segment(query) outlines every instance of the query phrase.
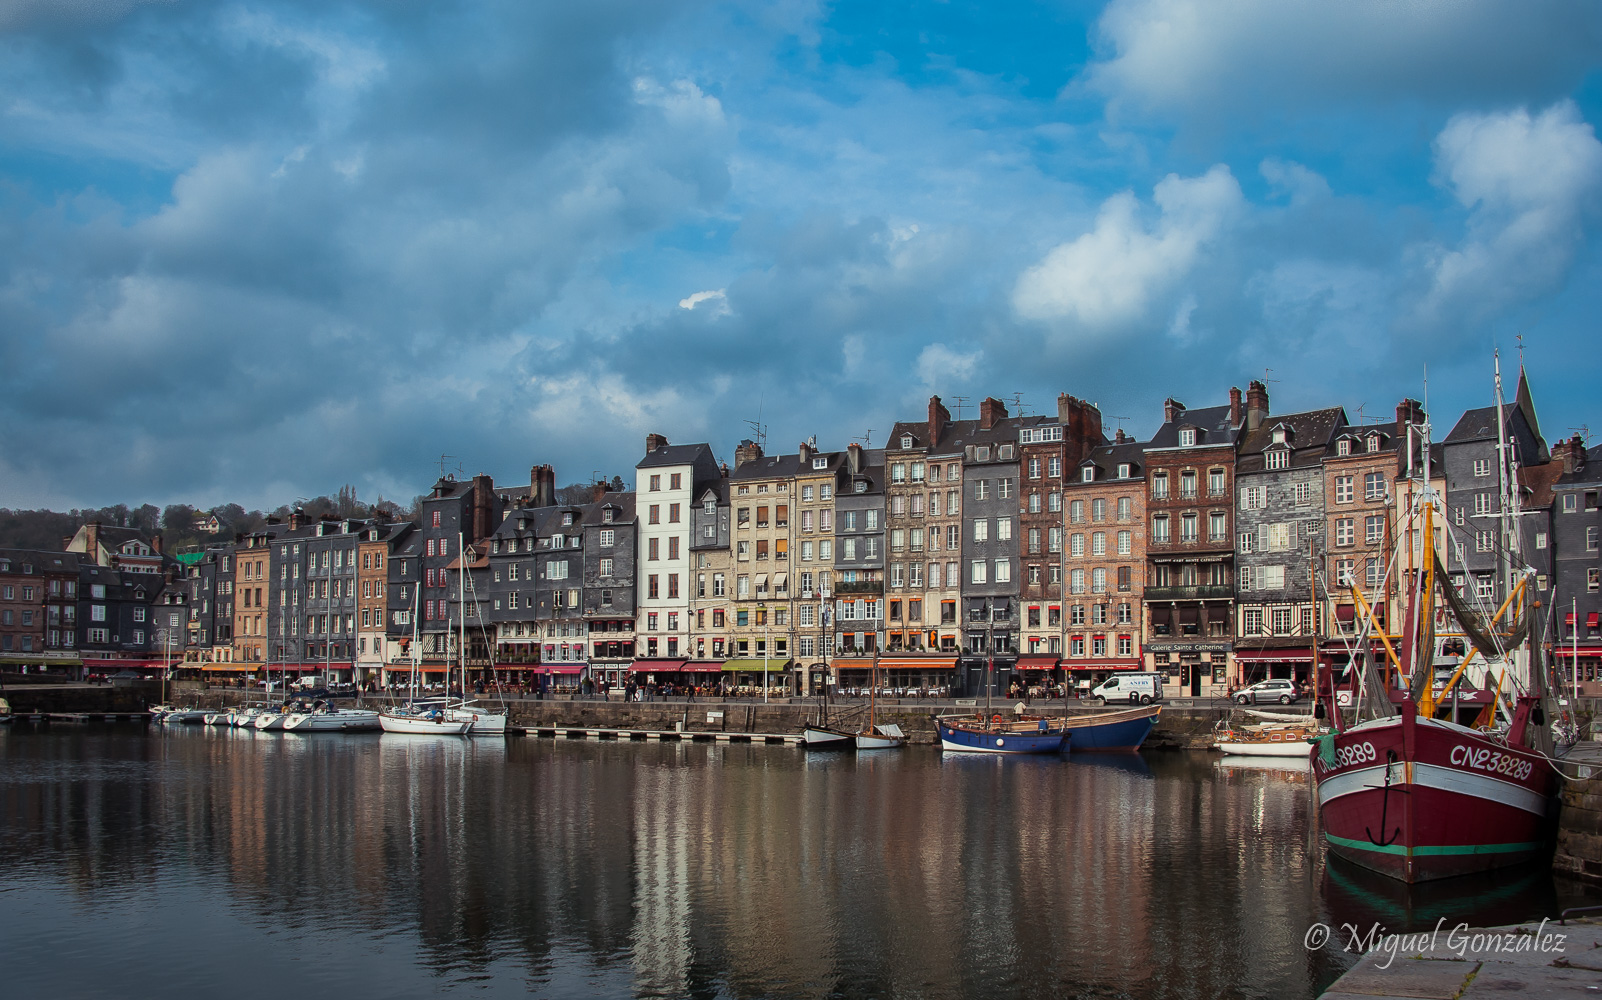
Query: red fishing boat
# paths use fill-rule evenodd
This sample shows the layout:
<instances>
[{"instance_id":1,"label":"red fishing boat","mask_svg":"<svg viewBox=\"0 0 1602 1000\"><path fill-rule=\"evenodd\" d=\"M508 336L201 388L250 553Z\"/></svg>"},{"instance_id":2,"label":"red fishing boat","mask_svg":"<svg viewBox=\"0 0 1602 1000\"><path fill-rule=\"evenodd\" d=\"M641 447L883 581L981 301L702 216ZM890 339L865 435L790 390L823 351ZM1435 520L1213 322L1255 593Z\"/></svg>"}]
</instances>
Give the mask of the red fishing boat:
<instances>
[{"instance_id":1,"label":"red fishing boat","mask_svg":"<svg viewBox=\"0 0 1602 1000\"><path fill-rule=\"evenodd\" d=\"M1430 488L1427 459L1422 481L1412 492L1411 530L1397 535L1415 539L1422 553L1399 577L1410 607L1400 636L1386 635L1361 592L1352 585L1352 599L1365 616L1358 644L1369 650L1371 633L1387 653L1383 675L1372 658L1364 658L1359 717L1348 721L1338 708L1331 713L1336 731L1313 741L1312 759L1324 837L1331 853L1404 882L1416 883L1524 863L1544 856L1553 841L1560 776L1549 757L1540 644L1528 642L1537 607L1530 569L1518 561L1517 492L1503 488L1502 580L1517 580L1497 609L1454 587L1434 546L1437 493ZM1495 697L1471 726L1435 716L1451 707L1450 694L1475 660L1482 679L1494 681ZM1435 685L1437 629L1458 629L1472 648L1439 691ZM1504 487L1516 478L1504 444ZM1426 423L1423 454L1429 455ZM1498 419L1502 417L1498 374Z\"/></svg>"}]
</instances>

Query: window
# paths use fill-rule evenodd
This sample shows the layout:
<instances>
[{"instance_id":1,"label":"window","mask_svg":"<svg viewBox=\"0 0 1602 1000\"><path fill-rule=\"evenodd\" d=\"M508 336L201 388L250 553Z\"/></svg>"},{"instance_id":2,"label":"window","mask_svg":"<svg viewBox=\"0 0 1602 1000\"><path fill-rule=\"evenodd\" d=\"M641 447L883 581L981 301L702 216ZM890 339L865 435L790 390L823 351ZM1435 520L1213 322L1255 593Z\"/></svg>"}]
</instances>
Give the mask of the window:
<instances>
[{"instance_id":1,"label":"window","mask_svg":"<svg viewBox=\"0 0 1602 1000\"><path fill-rule=\"evenodd\" d=\"M1260 486L1247 486L1240 489L1240 500L1239 505L1242 510L1256 510L1265 508L1266 489Z\"/></svg>"},{"instance_id":2,"label":"window","mask_svg":"<svg viewBox=\"0 0 1602 1000\"><path fill-rule=\"evenodd\" d=\"M1118 521L1129 521L1132 517L1132 500L1128 497L1119 497L1116 505L1117 515Z\"/></svg>"},{"instance_id":3,"label":"window","mask_svg":"<svg viewBox=\"0 0 1602 1000\"><path fill-rule=\"evenodd\" d=\"M1586 527L1585 540L1586 551L1598 551L1598 528L1594 526Z\"/></svg>"},{"instance_id":4,"label":"window","mask_svg":"<svg viewBox=\"0 0 1602 1000\"><path fill-rule=\"evenodd\" d=\"M1128 530L1121 530L1117 532L1117 554L1121 556L1129 556L1132 552L1132 532Z\"/></svg>"},{"instance_id":5,"label":"window","mask_svg":"<svg viewBox=\"0 0 1602 1000\"><path fill-rule=\"evenodd\" d=\"M1091 539L1091 556L1106 556L1106 533L1101 531L1092 532Z\"/></svg>"},{"instance_id":6,"label":"window","mask_svg":"<svg viewBox=\"0 0 1602 1000\"><path fill-rule=\"evenodd\" d=\"M1491 473L1491 463L1489 459L1475 459L1473 462L1473 475L1476 477L1488 477Z\"/></svg>"},{"instance_id":7,"label":"window","mask_svg":"<svg viewBox=\"0 0 1602 1000\"><path fill-rule=\"evenodd\" d=\"M1355 518L1338 518L1335 523L1335 545L1340 546L1349 546L1355 543Z\"/></svg>"},{"instance_id":8,"label":"window","mask_svg":"<svg viewBox=\"0 0 1602 1000\"><path fill-rule=\"evenodd\" d=\"M1193 513L1186 513L1181 516L1181 531L1180 542L1185 543L1192 543L1198 541L1198 516Z\"/></svg>"},{"instance_id":9,"label":"window","mask_svg":"<svg viewBox=\"0 0 1602 1000\"><path fill-rule=\"evenodd\" d=\"M1179 433L1180 447L1193 447L1196 443L1196 430L1193 428L1182 428Z\"/></svg>"},{"instance_id":10,"label":"window","mask_svg":"<svg viewBox=\"0 0 1602 1000\"><path fill-rule=\"evenodd\" d=\"M1265 453L1265 467L1270 470L1282 470L1289 468L1290 453L1288 449L1274 449Z\"/></svg>"},{"instance_id":11,"label":"window","mask_svg":"<svg viewBox=\"0 0 1602 1000\"><path fill-rule=\"evenodd\" d=\"M1337 503L1345 504L1353 502L1354 496L1354 477L1350 475L1335 476L1335 497Z\"/></svg>"},{"instance_id":12,"label":"window","mask_svg":"<svg viewBox=\"0 0 1602 1000\"><path fill-rule=\"evenodd\" d=\"M1210 541L1221 541L1226 539L1228 534L1227 517L1223 512L1210 512L1209 517L1208 537Z\"/></svg>"},{"instance_id":13,"label":"window","mask_svg":"<svg viewBox=\"0 0 1602 1000\"><path fill-rule=\"evenodd\" d=\"M973 523L973 540L976 542L988 541L988 527L989 523L987 519L976 519Z\"/></svg>"},{"instance_id":14,"label":"window","mask_svg":"<svg viewBox=\"0 0 1602 1000\"><path fill-rule=\"evenodd\" d=\"M442 527L442 512L438 510L432 511L432 518L431 523L432 527L437 528Z\"/></svg>"},{"instance_id":15,"label":"window","mask_svg":"<svg viewBox=\"0 0 1602 1000\"><path fill-rule=\"evenodd\" d=\"M1337 586L1348 587L1355 582L1354 573L1355 563L1354 559L1337 559L1336 564L1336 576Z\"/></svg>"},{"instance_id":16,"label":"window","mask_svg":"<svg viewBox=\"0 0 1602 1000\"><path fill-rule=\"evenodd\" d=\"M1292 485L1291 490L1291 498L1294 504L1300 506L1304 506L1311 503L1311 490L1309 484L1305 482L1297 482Z\"/></svg>"},{"instance_id":17,"label":"window","mask_svg":"<svg viewBox=\"0 0 1602 1000\"><path fill-rule=\"evenodd\" d=\"M1372 472L1365 475L1365 501L1372 501L1384 500L1386 495L1386 487L1384 474L1379 472Z\"/></svg>"},{"instance_id":18,"label":"window","mask_svg":"<svg viewBox=\"0 0 1602 1000\"><path fill-rule=\"evenodd\" d=\"M1383 515L1374 515L1365 517L1365 542L1369 544L1377 544L1382 542L1384 537L1385 519Z\"/></svg>"},{"instance_id":19,"label":"window","mask_svg":"<svg viewBox=\"0 0 1602 1000\"><path fill-rule=\"evenodd\" d=\"M1492 511L1492 494L1488 492L1474 494L1473 501L1474 515L1481 516L1489 515Z\"/></svg>"},{"instance_id":20,"label":"window","mask_svg":"<svg viewBox=\"0 0 1602 1000\"><path fill-rule=\"evenodd\" d=\"M1095 522L1101 522L1106 520L1106 499L1098 498L1092 501L1091 508L1091 520Z\"/></svg>"},{"instance_id":21,"label":"window","mask_svg":"<svg viewBox=\"0 0 1602 1000\"><path fill-rule=\"evenodd\" d=\"M1107 589L1107 582L1106 569L1102 567L1097 567L1092 570L1092 590L1097 593L1105 593Z\"/></svg>"},{"instance_id":22,"label":"window","mask_svg":"<svg viewBox=\"0 0 1602 1000\"><path fill-rule=\"evenodd\" d=\"M1047 510L1054 513L1058 513L1062 511L1062 498L1060 492L1053 491L1048 494L1047 503Z\"/></svg>"},{"instance_id":23,"label":"window","mask_svg":"<svg viewBox=\"0 0 1602 1000\"><path fill-rule=\"evenodd\" d=\"M1074 569L1070 572L1071 592L1075 594L1081 594L1085 592L1085 575L1083 569Z\"/></svg>"},{"instance_id":24,"label":"window","mask_svg":"<svg viewBox=\"0 0 1602 1000\"><path fill-rule=\"evenodd\" d=\"M1010 559L1006 558L996 558L994 567L996 583L1005 583L1010 582L1011 578Z\"/></svg>"},{"instance_id":25,"label":"window","mask_svg":"<svg viewBox=\"0 0 1602 1000\"><path fill-rule=\"evenodd\" d=\"M1160 544L1165 544L1171 540L1170 531L1170 520L1167 514L1153 516L1152 527L1152 542Z\"/></svg>"},{"instance_id":26,"label":"window","mask_svg":"<svg viewBox=\"0 0 1602 1000\"><path fill-rule=\"evenodd\" d=\"M987 583L988 571L988 565L986 561L982 559L976 559L971 561L971 573L970 582L976 584L982 584Z\"/></svg>"},{"instance_id":27,"label":"window","mask_svg":"<svg viewBox=\"0 0 1602 1000\"><path fill-rule=\"evenodd\" d=\"M1117 568L1117 587L1120 592L1129 592L1132 588L1132 568L1128 566L1122 566ZM1124 613L1127 613L1129 605L1121 605Z\"/></svg>"},{"instance_id":28,"label":"window","mask_svg":"<svg viewBox=\"0 0 1602 1000\"><path fill-rule=\"evenodd\" d=\"M1070 503L1070 521L1073 523L1083 523L1085 519L1085 508L1083 500L1075 500Z\"/></svg>"},{"instance_id":29,"label":"window","mask_svg":"<svg viewBox=\"0 0 1602 1000\"><path fill-rule=\"evenodd\" d=\"M1084 535L1079 533L1075 533L1070 536L1069 543L1069 554L1076 559L1084 556Z\"/></svg>"},{"instance_id":30,"label":"window","mask_svg":"<svg viewBox=\"0 0 1602 1000\"><path fill-rule=\"evenodd\" d=\"M1242 613L1242 631L1244 635L1251 636L1264 634L1262 608L1245 608Z\"/></svg>"},{"instance_id":31,"label":"window","mask_svg":"<svg viewBox=\"0 0 1602 1000\"><path fill-rule=\"evenodd\" d=\"M1153 499L1165 500L1168 499L1169 494L1167 473L1158 473L1153 475L1151 483L1151 494Z\"/></svg>"},{"instance_id":32,"label":"window","mask_svg":"<svg viewBox=\"0 0 1602 1000\"><path fill-rule=\"evenodd\" d=\"M1493 545L1493 532L1490 530L1477 530L1475 534L1476 540L1476 550L1480 552L1487 552L1492 551Z\"/></svg>"},{"instance_id":33,"label":"window","mask_svg":"<svg viewBox=\"0 0 1602 1000\"><path fill-rule=\"evenodd\" d=\"M996 538L1000 541L1008 541L1012 539L1012 519L1009 517L996 518Z\"/></svg>"},{"instance_id":34,"label":"window","mask_svg":"<svg viewBox=\"0 0 1602 1000\"><path fill-rule=\"evenodd\" d=\"M604 577L609 577L613 575L614 569L614 560L609 557L599 559L599 574Z\"/></svg>"},{"instance_id":35,"label":"window","mask_svg":"<svg viewBox=\"0 0 1602 1000\"><path fill-rule=\"evenodd\" d=\"M1047 535L1048 543L1048 552L1055 553L1060 553L1062 549L1063 528L1059 526L1053 526L1048 529Z\"/></svg>"},{"instance_id":36,"label":"window","mask_svg":"<svg viewBox=\"0 0 1602 1000\"><path fill-rule=\"evenodd\" d=\"M1365 561L1365 584L1371 591L1379 588L1383 575L1383 569L1384 565L1380 560L1371 558Z\"/></svg>"}]
</instances>

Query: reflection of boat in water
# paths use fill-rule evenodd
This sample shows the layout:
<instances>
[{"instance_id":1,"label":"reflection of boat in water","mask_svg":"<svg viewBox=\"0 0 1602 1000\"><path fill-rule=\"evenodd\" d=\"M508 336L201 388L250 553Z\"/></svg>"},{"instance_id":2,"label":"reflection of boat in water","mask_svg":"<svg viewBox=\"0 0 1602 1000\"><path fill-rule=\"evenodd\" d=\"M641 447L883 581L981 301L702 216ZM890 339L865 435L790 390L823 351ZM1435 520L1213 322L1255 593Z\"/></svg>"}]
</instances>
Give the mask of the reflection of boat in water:
<instances>
[{"instance_id":1,"label":"reflection of boat in water","mask_svg":"<svg viewBox=\"0 0 1602 1000\"><path fill-rule=\"evenodd\" d=\"M1283 757L1227 754L1215 760L1215 767L1221 770L1240 772L1274 772L1286 775L1306 775L1311 773L1311 763L1307 757Z\"/></svg>"},{"instance_id":2,"label":"reflection of boat in water","mask_svg":"<svg viewBox=\"0 0 1602 1000\"><path fill-rule=\"evenodd\" d=\"M1452 879L1410 884L1380 875L1332 854L1325 865L1322 894L1336 925L1349 923L1365 929L1377 922L1389 932L1406 933L1433 930L1441 920L1448 929L1464 922L1473 927L1503 926L1550 917L1559 913L1562 905L1551 872L1540 862Z\"/></svg>"}]
</instances>

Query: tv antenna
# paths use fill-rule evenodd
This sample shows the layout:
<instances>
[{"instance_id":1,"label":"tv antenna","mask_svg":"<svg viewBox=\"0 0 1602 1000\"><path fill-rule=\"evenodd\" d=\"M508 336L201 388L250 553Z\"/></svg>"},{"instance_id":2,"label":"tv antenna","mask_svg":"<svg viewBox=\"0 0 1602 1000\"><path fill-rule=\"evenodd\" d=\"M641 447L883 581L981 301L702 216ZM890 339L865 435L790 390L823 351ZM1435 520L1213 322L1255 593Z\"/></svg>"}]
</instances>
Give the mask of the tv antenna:
<instances>
[{"instance_id":1,"label":"tv antenna","mask_svg":"<svg viewBox=\"0 0 1602 1000\"><path fill-rule=\"evenodd\" d=\"M1274 369L1270 368L1265 368L1265 377L1264 382L1266 388L1266 384L1277 383L1282 380L1272 378L1271 376Z\"/></svg>"},{"instance_id":2,"label":"tv antenna","mask_svg":"<svg viewBox=\"0 0 1602 1000\"><path fill-rule=\"evenodd\" d=\"M971 398L966 396L953 396L952 398L957 410L956 420L962 420L962 411Z\"/></svg>"},{"instance_id":3,"label":"tv antenna","mask_svg":"<svg viewBox=\"0 0 1602 1000\"><path fill-rule=\"evenodd\" d=\"M744 421L751 430L756 444L765 453L766 449L767 425L761 423L760 416L755 420L748 419Z\"/></svg>"},{"instance_id":4,"label":"tv antenna","mask_svg":"<svg viewBox=\"0 0 1602 1000\"><path fill-rule=\"evenodd\" d=\"M868 428L865 434L859 437L851 438L862 443L864 448L871 448L871 435L875 429Z\"/></svg>"},{"instance_id":5,"label":"tv antenna","mask_svg":"<svg viewBox=\"0 0 1602 1000\"><path fill-rule=\"evenodd\" d=\"M1117 422L1117 430L1122 431L1124 421L1131 419L1130 417L1125 416L1109 415L1107 416Z\"/></svg>"},{"instance_id":6,"label":"tv antenna","mask_svg":"<svg viewBox=\"0 0 1602 1000\"><path fill-rule=\"evenodd\" d=\"M1015 416L1023 416L1027 415L1025 412L1026 405L1021 392L1016 392L1011 395L1012 409Z\"/></svg>"},{"instance_id":7,"label":"tv antenna","mask_svg":"<svg viewBox=\"0 0 1602 1000\"><path fill-rule=\"evenodd\" d=\"M1581 425L1577 427L1569 427L1568 429L1572 431L1577 431L1581 436L1583 444L1589 441L1589 430L1588 425Z\"/></svg>"},{"instance_id":8,"label":"tv antenna","mask_svg":"<svg viewBox=\"0 0 1602 1000\"><path fill-rule=\"evenodd\" d=\"M455 459L457 457L444 454L439 455L438 463L440 468L440 474L442 479L446 474L446 462L451 459Z\"/></svg>"}]
</instances>

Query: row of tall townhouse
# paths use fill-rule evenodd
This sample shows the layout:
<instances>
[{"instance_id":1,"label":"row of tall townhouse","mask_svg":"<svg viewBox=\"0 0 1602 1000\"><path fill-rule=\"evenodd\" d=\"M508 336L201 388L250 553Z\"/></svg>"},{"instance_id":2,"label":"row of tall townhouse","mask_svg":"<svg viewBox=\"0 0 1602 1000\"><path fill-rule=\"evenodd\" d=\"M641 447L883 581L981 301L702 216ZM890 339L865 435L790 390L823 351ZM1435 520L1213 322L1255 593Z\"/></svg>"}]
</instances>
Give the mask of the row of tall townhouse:
<instances>
[{"instance_id":1,"label":"row of tall townhouse","mask_svg":"<svg viewBox=\"0 0 1602 1000\"><path fill-rule=\"evenodd\" d=\"M1315 664L1342 665L1363 602L1390 623L1424 550L1409 513L1420 481L1441 498L1433 547L1446 551L1452 583L1495 608L1518 579L1502 552L1517 545L1549 623L1542 627L1573 682L1595 685L1602 662L1602 464L1577 436L1548 449L1523 372L1507 406L1470 409L1426 450L1423 407L1403 399L1390 422L1354 421L1338 406L1276 416L1263 382L1230 391L1227 404L1193 409L1171 398L1150 440L1104 433L1099 409L1065 393L1052 414L1014 415L996 398L981 401L976 419L954 419L937 396L921 420L896 422L883 448L820 449L814 439L775 456L747 440L723 466L708 443L676 445L650 434L630 491L595 485L586 503L558 504L552 467L534 466L527 487L497 488L489 476L438 479L412 521L311 521L299 515L177 561L135 530L88 525L62 547L52 583L0 582L0 633L0 654L126 659L172 652L206 670L260 672L266 665L393 684L417 661L431 678L462 661L476 676L553 683L644 677L820 690L825 682L861 687L876 660L889 683L979 693L986 679L1087 683L1118 669L1163 672L1171 692L1204 695L1268 675L1309 678ZM42 572L46 560L17 552L0 558L0 578ZM1502 537L1504 482L1519 498L1517 538Z\"/></svg>"}]
</instances>

